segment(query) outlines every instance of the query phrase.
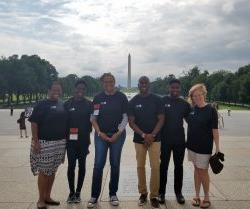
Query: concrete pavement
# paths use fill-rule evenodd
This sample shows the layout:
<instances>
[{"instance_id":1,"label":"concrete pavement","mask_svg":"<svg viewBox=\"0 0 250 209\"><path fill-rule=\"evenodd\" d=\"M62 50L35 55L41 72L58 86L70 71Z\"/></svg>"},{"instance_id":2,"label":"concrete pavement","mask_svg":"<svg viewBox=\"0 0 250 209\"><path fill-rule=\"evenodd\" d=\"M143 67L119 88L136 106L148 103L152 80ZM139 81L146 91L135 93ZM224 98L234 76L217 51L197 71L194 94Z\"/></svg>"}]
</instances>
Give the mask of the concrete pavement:
<instances>
[{"instance_id":1,"label":"concrete pavement","mask_svg":"<svg viewBox=\"0 0 250 209\"><path fill-rule=\"evenodd\" d=\"M225 127L221 132L221 146L226 158L225 167L222 173L218 175L211 174L211 191L212 209L250 209L250 112L242 111L232 111L232 117L227 117L224 111ZM29 163L30 138L26 139L20 139L18 135L18 125L16 121L20 111L16 109L13 117L9 117L9 111L4 110L0 110L0 209L36 209L37 193L36 177L31 174ZM120 182L118 196L121 201L121 203L118 209L127 208L141 208L137 204L138 195L137 188L137 181L134 145L132 141L132 132L128 128L128 135L124 147L122 157ZM90 197L94 153L93 144L90 145L90 153L87 159L87 170L82 193L83 202L78 205L69 205L65 202L68 195L68 188L66 174L67 166L67 162L60 167L58 172L53 190L53 197L61 201L61 206L48 208L70 209L86 208L87 201ZM173 190L173 164L172 159L170 164L169 179L167 189L167 207L175 209L184 208L182 209L194 208L191 204L191 200L194 194L192 166L185 158L184 169L184 181L183 192L187 200L185 205L181 206L176 203ZM109 205L108 200L108 185L110 172L108 162L104 170L103 183L103 187L98 208L104 209L115 208ZM150 208L149 203L142 208ZM149 165L147 167L148 174L150 172ZM164 205L160 208L166 208Z\"/></svg>"}]
</instances>

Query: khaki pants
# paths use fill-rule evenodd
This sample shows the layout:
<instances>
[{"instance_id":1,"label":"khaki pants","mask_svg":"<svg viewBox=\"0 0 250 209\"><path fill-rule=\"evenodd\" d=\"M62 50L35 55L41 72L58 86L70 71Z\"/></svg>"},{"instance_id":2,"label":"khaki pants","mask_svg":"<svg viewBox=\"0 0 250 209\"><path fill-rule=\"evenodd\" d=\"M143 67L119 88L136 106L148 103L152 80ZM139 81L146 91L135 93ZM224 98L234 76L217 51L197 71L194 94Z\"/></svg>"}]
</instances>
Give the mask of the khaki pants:
<instances>
[{"instance_id":1,"label":"khaki pants","mask_svg":"<svg viewBox=\"0 0 250 209\"><path fill-rule=\"evenodd\" d=\"M149 156L151 170L150 185L150 199L155 198L153 197L158 197L159 187L159 180L160 160L160 146L161 146L160 142L153 142L149 148L145 147L144 144L135 143L136 156L137 162L138 185L138 189L140 194L147 194L146 174L145 169L145 165L147 152L148 150Z\"/></svg>"}]
</instances>

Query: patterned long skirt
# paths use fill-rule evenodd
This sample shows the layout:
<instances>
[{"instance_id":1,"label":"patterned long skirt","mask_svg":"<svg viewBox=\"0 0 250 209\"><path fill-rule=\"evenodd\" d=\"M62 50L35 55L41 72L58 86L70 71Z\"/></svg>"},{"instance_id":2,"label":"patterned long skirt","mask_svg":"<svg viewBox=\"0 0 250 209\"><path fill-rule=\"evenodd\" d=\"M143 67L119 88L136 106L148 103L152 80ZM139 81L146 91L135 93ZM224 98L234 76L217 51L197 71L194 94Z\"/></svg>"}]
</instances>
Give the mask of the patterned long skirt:
<instances>
[{"instance_id":1,"label":"patterned long skirt","mask_svg":"<svg viewBox=\"0 0 250 209\"><path fill-rule=\"evenodd\" d=\"M42 173L45 175L50 176L56 173L57 170L60 164L64 162L66 150L66 139L62 139L62 140L51 141L43 140L39 140L41 147L40 153L36 153L34 150L34 145L33 140L32 140L30 152L30 160L31 170L34 176L35 175L39 175L37 174Z\"/></svg>"}]
</instances>

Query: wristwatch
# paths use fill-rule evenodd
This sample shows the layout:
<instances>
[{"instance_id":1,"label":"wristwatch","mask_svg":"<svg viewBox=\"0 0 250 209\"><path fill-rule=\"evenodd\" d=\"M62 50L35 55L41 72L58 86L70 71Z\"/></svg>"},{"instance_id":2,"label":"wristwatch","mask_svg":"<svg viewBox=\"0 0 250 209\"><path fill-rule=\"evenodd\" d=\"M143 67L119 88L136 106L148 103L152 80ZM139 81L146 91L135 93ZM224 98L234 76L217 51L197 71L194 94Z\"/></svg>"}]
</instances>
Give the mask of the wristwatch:
<instances>
[{"instance_id":1,"label":"wristwatch","mask_svg":"<svg viewBox=\"0 0 250 209\"><path fill-rule=\"evenodd\" d=\"M144 138L145 138L145 133L142 133L141 137Z\"/></svg>"}]
</instances>

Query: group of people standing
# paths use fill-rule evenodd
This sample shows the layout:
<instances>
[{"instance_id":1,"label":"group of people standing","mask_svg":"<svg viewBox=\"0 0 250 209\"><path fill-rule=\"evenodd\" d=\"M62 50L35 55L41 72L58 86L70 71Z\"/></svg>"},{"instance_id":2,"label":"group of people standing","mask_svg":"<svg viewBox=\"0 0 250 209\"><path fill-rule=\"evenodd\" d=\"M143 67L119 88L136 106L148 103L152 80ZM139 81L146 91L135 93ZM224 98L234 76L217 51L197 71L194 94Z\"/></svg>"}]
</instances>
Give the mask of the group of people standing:
<instances>
[{"instance_id":1,"label":"group of people standing","mask_svg":"<svg viewBox=\"0 0 250 209\"><path fill-rule=\"evenodd\" d=\"M192 201L192 205L207 209L211 204L209 198L209 177L208 173L209 161L212 151L214 141L216 146L216 152L219 152L218 116L216 110L206 102L206 87L202 84L198 84L192 87L189 92L190 104L180 97L181 88L180 81L176 79L170 80L169 89L170 95L162 98L150 92L150 79L143 75L138 82L139 94L129 101L126 96L115 88L115 77L110 73L104 73L101 78L103 91L95 96L92 102L85 98L87 86L83 79L76 82L74 96L64 103L59 99L63 91L59 82L53 82L48 91L48 99L42 101L36 105L29 119L32 128L31 161L31 169L34 175L38 175L38 181L39 199L37 203L38 209L47 209L47 205L57 205L61 203L51 198L51 192L56 172L60 164L64 162L65 154L67 150L68 166L67 174L69 189L68 203L79 203L81 199L81 191L84 181L86 166L86 158L89 152L90 136L93 127L95 131L94 137L95 155L92 179L91 197L88 203L88 208L95 207L101 192L103 171L109 149L110 173L109 191L110 203L114 206L119 206L119 200L117 196L120 172L120 163L122 150L126 137L126 127L128 123L134 132L133 139L135 146L137 165L139 199L138 204L142 206L147 202L148 191L147 187L145 167L147 152L149 156L151 171L149 194L150 203L153 208L159 208L159 204L164 204L166 190L168 167L172 151L175 166L174 173L174 189L178 203L184 204L185 200L182 194L183 170L183 163L186 146L188 150L188 159L194 163L194 178L196 195ZM183 124L184 118L188 125L187 142L185 138ZM75 189L75 169L77 160L79 168L77 184ZM200 200L200 189L202 185L204 192L204 200Z\"/></svg>"}]
</instances>

